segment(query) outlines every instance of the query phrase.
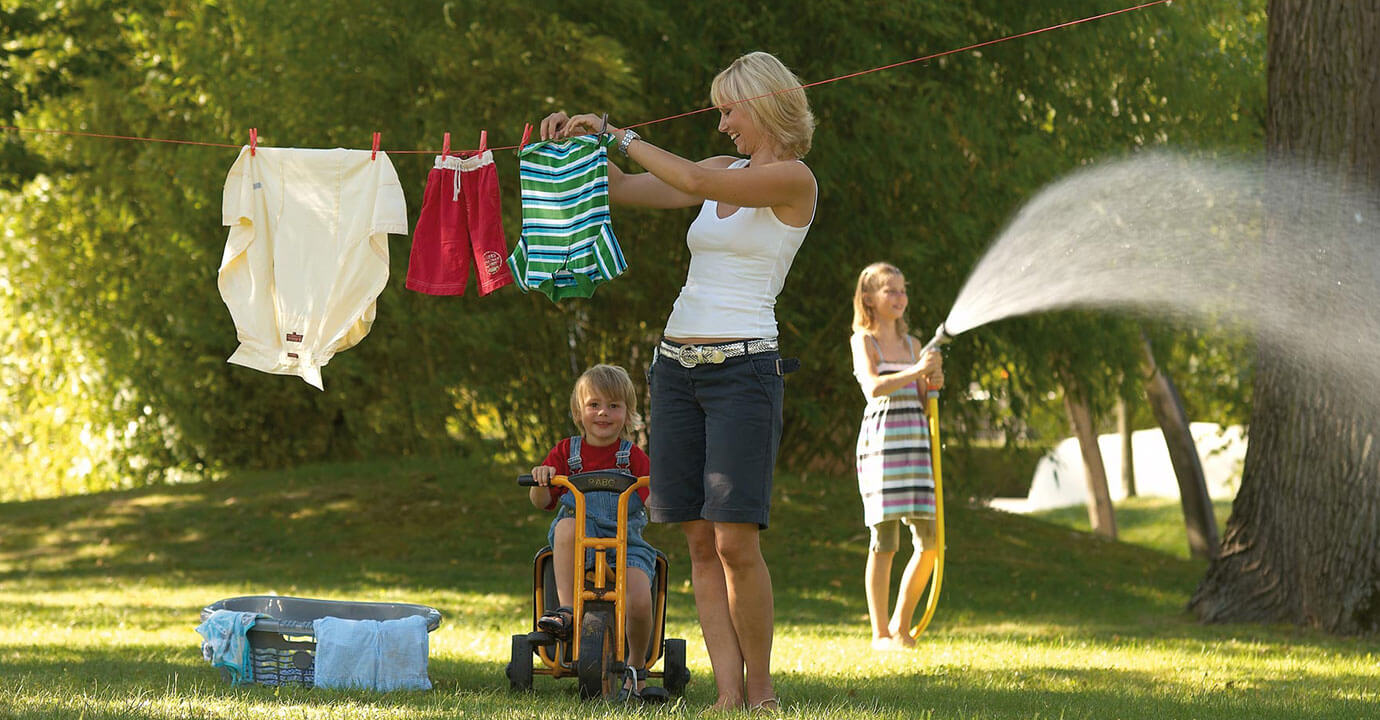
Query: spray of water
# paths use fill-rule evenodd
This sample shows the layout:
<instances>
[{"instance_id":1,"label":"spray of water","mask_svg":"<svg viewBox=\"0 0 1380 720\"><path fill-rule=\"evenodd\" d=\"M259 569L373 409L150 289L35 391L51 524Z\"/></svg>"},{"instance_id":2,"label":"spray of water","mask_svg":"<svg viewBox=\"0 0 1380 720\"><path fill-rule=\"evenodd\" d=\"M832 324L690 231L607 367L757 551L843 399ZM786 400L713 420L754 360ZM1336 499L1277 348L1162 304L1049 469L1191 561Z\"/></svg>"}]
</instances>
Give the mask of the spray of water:
<instances>
[{"instance_id":1,"label":"spray of water","mask_svg":"<svg viewBox=\"0 0 1380 720\"><path fill-rule=\"evenodd\" d=\"M1227 321L1253 333L1260 342L1361 383L1380 383L1380 201L1373 189L1348 187L1303 168L1282 163L1202 161L1166 154L1148 154L1079 171L1043 190L1022 209L974 269L932 344L1002 318L1050 310L1073 308L1131 309L1191 320Z\"/></svg>"}]
</instances>

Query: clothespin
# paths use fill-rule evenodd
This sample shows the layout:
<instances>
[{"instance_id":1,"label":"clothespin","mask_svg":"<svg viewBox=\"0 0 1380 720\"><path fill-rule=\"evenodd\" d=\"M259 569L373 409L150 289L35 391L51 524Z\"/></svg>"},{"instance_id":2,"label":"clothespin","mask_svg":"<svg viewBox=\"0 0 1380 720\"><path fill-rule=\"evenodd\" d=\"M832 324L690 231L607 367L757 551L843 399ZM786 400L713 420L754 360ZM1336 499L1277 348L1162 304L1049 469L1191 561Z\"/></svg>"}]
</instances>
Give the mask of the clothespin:
<instances>
[{"instance_id":1,"label":"clothespin","mask_svg":"<svg viewBox=\"0 0 1380 720\"><path fill-rule=\"evenodd\" d=\"M607 126L608 114L606 111L602 116L602 121L600 129L596 139L600 142L604 142L603 141Z\"/></svg>"},{"instance_id":2,"label":"clothespin","mask_svg":"<svg viewBox=\"0 0 1380 720\"><path fill-rule=\"evenodd\" d=\"M451 134L447 132L443 134L443 139L442 160L446 159L448 156L450 146Z\"/></svg>"},{"instance_id":3,"label":"clothespin","mask_svg":"<svg viewBox=\"0 0 1380 720\"><path fill-rule=\"evenodd\" d=\"M478 153L483 154L487 149L487 130L481 130L480 136Z\"/></svg>"},{"instance_id":4,"label":"clothespin","mask_svg":"<svg viewBox=\"0 0 1380 720\"><path fill-rule=\"evenodd\" d=\"M251 156L256 156L257 141L258 137L257 128L251 128L249 132L249 145Z\"/></svg>"},{"instance_id":5,"label":"clothespin","mask_svg":"<svg viewBox=\"0 0 1380 720\"><path fill-rule=\"evenodd\" d=\"M381 132L374 132L372 138L372 143L371 162L376 158L380 144Z\"/></svg>"},{"instance_id":6,"label":"clothespin","mask_svg":"<svg viewBox=\"0 0 1380 720\"><path fill-rule=\"evenodd\" d=\"M530 123L525 123L521 140L518 146L518 152L521 153L523 148L524 148L530 138L532 127Z\"/></svg>"}]
</instances>

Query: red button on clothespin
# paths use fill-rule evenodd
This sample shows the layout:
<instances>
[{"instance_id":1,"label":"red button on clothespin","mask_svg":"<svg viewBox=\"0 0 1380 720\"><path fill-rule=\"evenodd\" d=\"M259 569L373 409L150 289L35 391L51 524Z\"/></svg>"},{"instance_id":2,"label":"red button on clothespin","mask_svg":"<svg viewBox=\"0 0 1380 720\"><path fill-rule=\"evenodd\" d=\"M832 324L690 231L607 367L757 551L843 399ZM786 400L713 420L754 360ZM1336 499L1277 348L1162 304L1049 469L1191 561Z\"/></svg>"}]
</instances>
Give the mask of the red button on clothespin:
<instances>
[{"instance_id":1,"label":"red button on clothespin","mask_svg":"<svg viewBox=\"0 0 1380 720\"><path fill-rule=\"evenodd\" d=\"M530 123L524 123L524 129L521 140L518 146L518 151L520 154L530 138L532 127Z\"/></svg>"},{"instance_id":2,"label":"red button on clothespin","mask_svg":"<svg viewBox=\"0 0 1380 720\"><path fill-rule=\"evenodd\" d=\"M376 158L380 143L381 133L379 132L373 132L372 143L371 161Z\"/></svg>"},{"instance_id":3,"label":"red button on clothespin","mask_svg":"<svg viewBox=\"0 0 1380 720\"><path fill-rule=\"evenodd\" d=\"M249 145L251 156L256 156L257 138L258 140L257 128L251 128L249 132Z\"/></svg>"},{"instance_id":4,"label":"red button on clothespin","mask_svg":"<svg viewBox=\"0 0 1380 720\"><path fill-rule=\"evenodd\" d=\"M448 156L450 146L451 134L448 132L443 134L443 140L442 159L445 160Z\"/></svg>"}]
</instances>

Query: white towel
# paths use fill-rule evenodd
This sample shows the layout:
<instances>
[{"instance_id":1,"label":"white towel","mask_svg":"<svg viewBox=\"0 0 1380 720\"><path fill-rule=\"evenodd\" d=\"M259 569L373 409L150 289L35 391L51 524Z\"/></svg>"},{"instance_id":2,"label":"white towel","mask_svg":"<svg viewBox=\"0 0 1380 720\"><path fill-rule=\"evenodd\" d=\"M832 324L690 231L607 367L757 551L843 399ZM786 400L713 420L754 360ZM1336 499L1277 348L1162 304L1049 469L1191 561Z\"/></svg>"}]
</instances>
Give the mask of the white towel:
<instances>
[{"instance_id":1,"label":"white towel","mask_svg":"<svg viewBox=\"0 0 1380 720\"><path fill-rule=\"evenodd\" d=\"M317 645L315 659L315 686L323 688L358 688L382 691L403 690L428 690L432 687L427 674L428 654L428 639L425 619L421 616L410 616L402 619L385 621L365 620L348 620L329 616L314 621L313 626Z\"/></svg>"}]
</instances>

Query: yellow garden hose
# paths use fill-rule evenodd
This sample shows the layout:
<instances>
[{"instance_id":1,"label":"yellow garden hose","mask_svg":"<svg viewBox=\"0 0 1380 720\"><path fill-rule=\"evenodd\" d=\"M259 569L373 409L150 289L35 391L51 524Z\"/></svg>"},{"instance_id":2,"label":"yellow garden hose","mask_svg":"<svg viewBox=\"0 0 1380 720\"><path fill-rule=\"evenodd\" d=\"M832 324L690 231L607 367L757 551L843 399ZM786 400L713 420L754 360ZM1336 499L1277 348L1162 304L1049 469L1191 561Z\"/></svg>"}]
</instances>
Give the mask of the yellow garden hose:
<instances>
[{"instance_id":1,"label":"yellow garden hose","mask_svg":"<svg viewBox=\"0 0 1380 720\"><path fill-rule=\"evenodd\" d=\"M945 552L945 530L944 523L939 420L938 413L938 398L936 393L929 396L927 406L935 497L935 530L936 556L924 613L912 630L911 635L917 638L923 633L929 624L937 607L942 584Z\"/></svg>"}]
</instances>

